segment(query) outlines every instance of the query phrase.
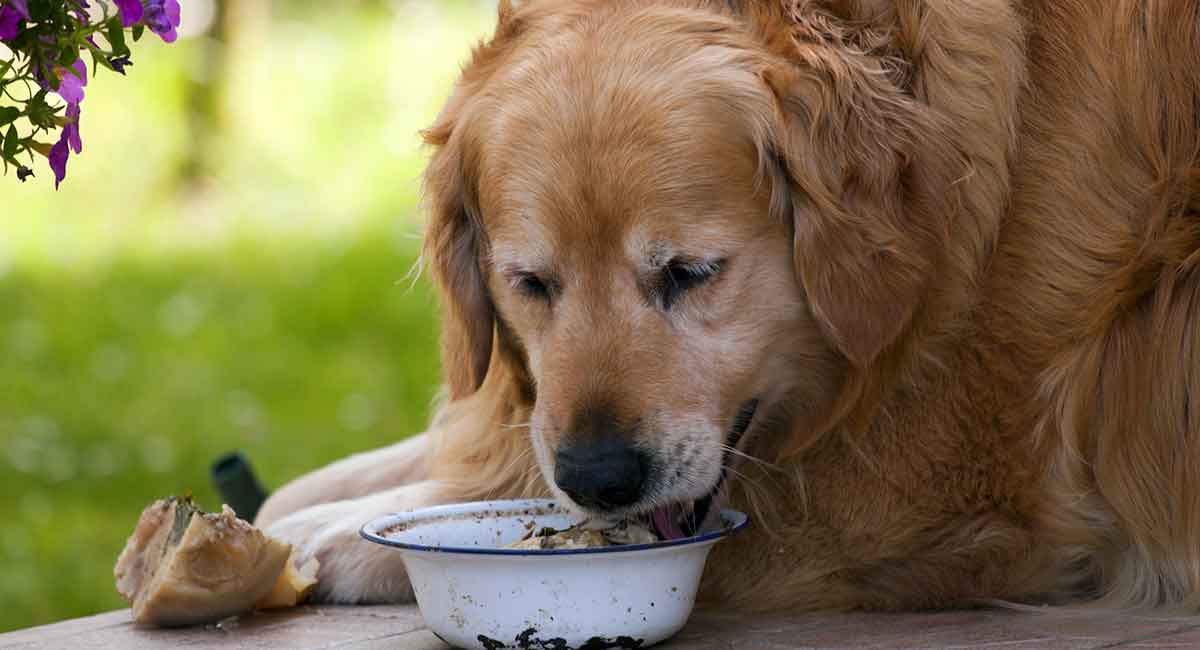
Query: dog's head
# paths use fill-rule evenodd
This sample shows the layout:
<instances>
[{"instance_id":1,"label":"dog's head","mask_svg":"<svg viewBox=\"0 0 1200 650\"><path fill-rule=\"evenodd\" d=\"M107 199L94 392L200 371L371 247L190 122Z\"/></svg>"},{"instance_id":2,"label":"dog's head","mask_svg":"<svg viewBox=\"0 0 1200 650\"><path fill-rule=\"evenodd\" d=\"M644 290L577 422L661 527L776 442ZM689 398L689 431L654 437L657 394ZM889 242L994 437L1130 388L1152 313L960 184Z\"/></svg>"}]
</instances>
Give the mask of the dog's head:
<instances>
[{"instance_id":1,"label":"dog's head","mask_svg":"<svg viewBox=\"0 0 1200 650\"><path fill-rule=\"evenodd\" d=\"M436 149L425 179L432 208L425 253L445 296L444 361L452 399L475 393L496 363L518 368L534 401L530 432L539 464L550 487L590 512L624 515L703 498L719 484L726 458L743 434L770 419L790 437L778 449L825 426L850 376L869 368L900 343L921 300L945 224L921 162L923 138L932 138L933 118L875 58L825 42L791 44L796 57L773 54L742 18L731 12L646 3L550 2L514 11L502 2L501 23L494 41L479 49L440 119L426 134Z\"/></svg>"}]
</instances>

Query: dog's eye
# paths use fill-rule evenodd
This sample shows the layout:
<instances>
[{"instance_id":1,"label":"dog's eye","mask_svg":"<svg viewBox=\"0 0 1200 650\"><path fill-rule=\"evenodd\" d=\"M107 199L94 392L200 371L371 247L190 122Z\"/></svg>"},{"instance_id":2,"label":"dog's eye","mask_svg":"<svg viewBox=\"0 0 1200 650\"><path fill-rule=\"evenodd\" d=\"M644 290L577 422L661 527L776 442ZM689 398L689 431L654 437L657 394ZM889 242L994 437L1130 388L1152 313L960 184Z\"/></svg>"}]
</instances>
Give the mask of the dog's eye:
<instances>
[{"instance_id":1,"label":"dog's eye","mask_svg":"<svg viewBox=\"0 0 1200 650\"><path fill-rule=\"evenodd\" d=\"M672 261L663 269L663 280L661 286L661 300L665 309L670 309L677 300L686 292L706 282L714 277L720 272L723 261L705 262L694 262Z\"/></svg>"},{"instance_id":2,"label":"dog's eye","mask_svg":"<svg viewBox=\"0 0 1200 650\"><path fill-rule=\"evenodd\" d=\"M517 290L528 297L549 301L551 297L551 288L550 284L535 274L529 273L524 273L514 277L514 285Z\"/></svg>"}]
</instances>

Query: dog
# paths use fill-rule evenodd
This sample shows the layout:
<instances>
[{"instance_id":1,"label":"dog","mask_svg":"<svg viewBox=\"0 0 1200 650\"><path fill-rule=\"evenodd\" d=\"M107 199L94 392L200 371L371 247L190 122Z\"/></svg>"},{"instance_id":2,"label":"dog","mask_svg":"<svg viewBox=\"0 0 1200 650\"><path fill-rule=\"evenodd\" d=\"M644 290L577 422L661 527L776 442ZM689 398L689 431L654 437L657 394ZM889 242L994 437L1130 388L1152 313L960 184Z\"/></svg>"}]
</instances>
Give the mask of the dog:
<instances>
[{"instance_id":1,"label":"dog","mask_svg":"<svg viewBox=\"0 0 1200 650\"><path fill-rule=\"evenodd\" d=\"M442 295L445 396L426 434L339 462L293 482L269 498L256 522L321 562L319 600L348 603L405 601L413 596L397 554L360 541L358 527L384 513L458 501L550 495L591 517L704 515L718 501L752 513L755 527L716 546L701 586L701 599L748 611L942 609L995 601L1195 611L1200 595L1200 1L1184 0L529 0L500 2L496 34L476 49L436 123L423 134L433 152L424 178L430 211L422 256Z\"/></svg>"}]
</instances>

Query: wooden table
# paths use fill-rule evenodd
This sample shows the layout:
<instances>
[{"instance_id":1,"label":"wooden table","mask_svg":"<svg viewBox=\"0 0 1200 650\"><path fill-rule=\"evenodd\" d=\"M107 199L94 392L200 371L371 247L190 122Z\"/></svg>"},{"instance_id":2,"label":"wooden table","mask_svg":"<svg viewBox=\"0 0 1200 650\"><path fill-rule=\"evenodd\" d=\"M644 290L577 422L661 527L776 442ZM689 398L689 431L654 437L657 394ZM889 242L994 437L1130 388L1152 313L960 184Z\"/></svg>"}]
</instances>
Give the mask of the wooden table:
<instances>
[{"instance_id":1,"label":"wooden table","mask_svg":"<svg viewBox=\"0 0 1200 650\"><path fill-rule=\"evenodd\" d=\"M1200 648L1200 617L1163 619L1130 616L1065 614L1042 615L997 611L966 611L928 614L863 614L744 618L719 612L696 612L687 628L662 648L695 650L725 648L774 650L788 648L1032 648L1040 650L1078 648ZM180 630L140 629L132 625L128 610L113 612L0 635L0 648L116 648L120 649L229 647L309 649L322 648L357 649L443 650L447 647L425 627L417 609L408 606L345 607L309 606L289 611L249 616L228 625Z\"/></svg>"}]
</instances>

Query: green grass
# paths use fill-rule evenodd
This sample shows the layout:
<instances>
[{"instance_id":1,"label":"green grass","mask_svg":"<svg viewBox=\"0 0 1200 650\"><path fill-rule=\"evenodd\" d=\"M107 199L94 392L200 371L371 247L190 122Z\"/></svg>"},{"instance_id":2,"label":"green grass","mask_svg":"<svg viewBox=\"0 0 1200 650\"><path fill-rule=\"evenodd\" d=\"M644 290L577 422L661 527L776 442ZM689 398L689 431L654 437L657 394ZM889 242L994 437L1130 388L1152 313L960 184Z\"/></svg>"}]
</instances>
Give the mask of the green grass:
<instances>
[{"instance_id":1,"label":"green grass","mask_svg":"<svg viewBox=\"0 0 1200 650\"><path fill-rule=\"evenodd\" d=\"M232 247L218 254L188 255L152 263L123 260L79 273L16 271L0 282L0 374L6 386L0 394L0 429L6 432L0 451L9 470L0 475L0 550L5 558L0 590L0 630L121 607L113 588L112 565L141 510L152 498L192 490L209 509L220 505L207 477L209 463L225 450L244 449L270 487L346 454L387 444L424 427L437 378L436 329L425 284L398 283L414 259L409 250L382 232L316 247L265 247L260 242Z\"/></svg>"},{"instance_id":2,"label":"green grass","mask_svg":"<svg viewBox=\"0 0 1200 650\"><path fill-rule=\"evenodd\" d=\"M212 459L230 449L246 451L268 489L350 453L384 445L424 428L438 377L434 304L427 284L406 282L418 248L417 180L424 161L416 131L432 121L472 43L490 29L493 11L477 0L415 0L403 3L272 3L275 12L231 51L224 68L214 130L200 138L189 126L195 80L209 50L200 38L167 47L148 39L137 46L129 78L100 73L88 87L83 120L84 153L71 159L67 183L57 193L43 161L29 184L0 176L0 570L0 632L121 607L113 586L112 565L143 507L157 497L191 490L208 509L219 505L206 475ZM179 171L198 163L199 173L187 179Z\"/></svg>"}]
</instances>

